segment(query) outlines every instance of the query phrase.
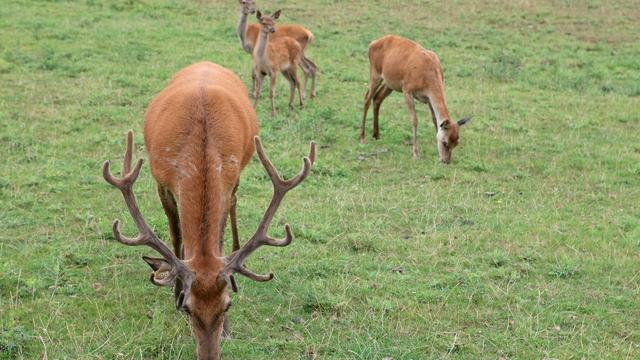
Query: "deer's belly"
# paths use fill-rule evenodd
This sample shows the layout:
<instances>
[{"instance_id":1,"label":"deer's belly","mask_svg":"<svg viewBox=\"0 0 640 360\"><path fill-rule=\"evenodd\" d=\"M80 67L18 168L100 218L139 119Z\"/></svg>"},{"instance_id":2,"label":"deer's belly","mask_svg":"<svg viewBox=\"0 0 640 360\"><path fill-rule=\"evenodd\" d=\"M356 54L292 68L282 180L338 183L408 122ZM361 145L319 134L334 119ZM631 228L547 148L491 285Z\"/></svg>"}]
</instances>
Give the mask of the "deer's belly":
<instances>
[{"instance_id":1,"label":"deer's belly","mask_svg":"<svg viewBox=\"0 0 640 360\"><path fill-rule=\"evenodd\" d=\"M395 91L402 92L403 82L400 80L388 79L383 76L384 84L385 82L386 86Z\"/></svg>"}]
</instances>

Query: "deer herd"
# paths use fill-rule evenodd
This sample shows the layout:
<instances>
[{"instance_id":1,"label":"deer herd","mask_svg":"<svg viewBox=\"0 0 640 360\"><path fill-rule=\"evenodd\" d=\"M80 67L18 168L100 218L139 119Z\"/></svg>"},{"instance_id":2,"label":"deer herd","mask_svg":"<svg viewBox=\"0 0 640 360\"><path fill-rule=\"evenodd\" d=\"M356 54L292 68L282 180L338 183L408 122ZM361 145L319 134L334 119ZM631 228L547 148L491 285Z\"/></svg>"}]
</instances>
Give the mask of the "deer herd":
<instances>
[{"instance_id":1,"label":"deer herd","mask_svg":"<svg viewBox=\"0 0 640 360\"><path fill-rule=\"evenodd\" d=\"M137 204L133 189L144 161L140 158L133 167L133 134L129 130L121 177L112 175L109 161L104 162L103 175L107 182L120 190L139 233L135 238L128 238L121 233L119 220L112 223L115 240L129 246L146 245L162 256L158 258L142 257L153 270L149 281L158 286L173 286L176 309L187 314L196 343L197 359L220 359L220 340L230 335L227 313L231 305L229 290L237 292L237 285L233 275L239 274L256 281L269 281L274 275L258 275L244 265L249 256L263 245L281 247L289 245L293 238L290 226L286 224L284 239L274 239L268 235L270 224L285 195L307 177L316 159L316 146L311 142L309 155L303 159L302 171L289 180L282 179L268 157L258 136L259 130L256 111L264 77L269 75L272 116L276 116L275 95L276 76L280 71L290 84L289 106L292 110L296 91L302 108L308 81L311 77L311 98L316 96L317 65L305 54L314 37L310 31L299 25L275 25L281 14L280 9L268 17L257 10L254 0L239 0L241 7L240 21L237 29L242 48L253 56L253 106L249 98L247 88L237 75L222 66L208 62L196 63L178 72L149 105L144 120L144 141L160 201L167 217L173 250L166 245L146 222ZM411 118L413 129L413 158L419 157L416 139L417 119L414 100L429 104L435 129L440 160L449 164L452 150L458 145L459 128L470 120L452 121L446 105L443 70L436 54L407 39L392 34L371 42L369 47L370 85L365 97L360 140L364 142L367 111L373 100L373 137L379 139L379 112L382 102L394 90L403 93ZM241 247L237 228L236 197L241 172L251 159L255 150L273 185L273 196L254 235ZM232 252L225 257L223 243L227 218L231 218ZM297 72L298 66L304 72L304 84L300 83ZM258 24L248 24L248 16L255 13Z\"/></svg>"}]
</instances>

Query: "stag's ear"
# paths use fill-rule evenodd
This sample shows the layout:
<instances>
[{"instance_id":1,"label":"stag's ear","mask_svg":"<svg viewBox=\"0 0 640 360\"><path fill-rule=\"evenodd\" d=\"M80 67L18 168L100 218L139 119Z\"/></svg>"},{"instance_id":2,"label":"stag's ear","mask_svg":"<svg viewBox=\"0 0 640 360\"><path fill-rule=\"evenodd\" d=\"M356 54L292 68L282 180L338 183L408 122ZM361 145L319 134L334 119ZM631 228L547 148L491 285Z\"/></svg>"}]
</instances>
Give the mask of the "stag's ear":
<instances>
[{"instance_id":1,"label":"stag's ear","mask_svg":"<svg viewBox=\"0 0 640 360\"><path fill-rule=\"evenodd\" d=\"M450 129L451 125L451 121L447 119L448 120L443 121L440 125L440 127L442 130L446 130Z\"/></svg>"},{"instance_id":2,"label":"stag's ear","mask_svg":"<svg viewBox=\"0 0 640 360\"><path fill-rule=\"evenodd\" d=\"M259 21L260 20L262 19L262 15L260 11L261 10L257 10L256 17Z\"/></svg>"},{"instance_id":3,"label":"stag's ear","mask_svg":"<svg viewBox=\"0 0 640 360\"><path fill-rule=\"evenodd\" d=\"M273 19L278 19L281 13L281 10L280 9L276 11L273 15Z\"/></svg>"},{"instance_id":4,"label":"stag's ear","mask_svg":"<svg viewBox=\"0 0 640 360\"><path fill-rule=\"evenodd\" d=\"M167 286L172 285L174 279L170 279L171 275L166 273L171 272L172 268L171 264L162 258L154 258L143 256L143 260L155 271L150 274L150 280L154 285L161 286Z\"/></svg>"},{"instance_id":5,"label":"stag's ear","mask_svg":"<svg viewBox=\"0 0 640 360\"><path fill-rule=\"evenodd\" d=\"M458 120L457 123L459 126L462 126L470 122L472 118L470 117L465 117L465 118Z\"/></svg>"},{"instance_id":6,"label":"stag's ear","mask_svg":"<svg viewBox=\"0 0 640 360\"><path fill-rule=\"evenodd\" d=\"M169 271L173 268L172 267L169 262L162 258L154 258L143 256L143 260L155 271L161 270L164 271Z\"/></svg>"}]
</instances>

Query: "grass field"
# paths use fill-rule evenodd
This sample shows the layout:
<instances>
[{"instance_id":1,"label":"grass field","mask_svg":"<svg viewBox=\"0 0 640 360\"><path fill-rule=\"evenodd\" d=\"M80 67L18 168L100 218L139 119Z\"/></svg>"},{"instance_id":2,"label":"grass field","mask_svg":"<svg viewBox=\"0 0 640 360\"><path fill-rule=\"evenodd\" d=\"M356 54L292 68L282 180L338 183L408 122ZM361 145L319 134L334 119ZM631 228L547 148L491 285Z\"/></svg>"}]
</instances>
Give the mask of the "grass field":
<instances>
[{"instance_id":1,"label":"grass field","mask_svg":"<svg viewBox=\"0 0 640 360\"><path fill-rule=\"evenodd\" d=\"M638 1L562 0L518 1L350 1L318 0L269 2L257 1L266 13L283 8L282 23L303 23L317 38L308 53L320 68L318 96L301 111L287 112L288 84L280 77L278 89L279 116L272 120L266 90L258 111L263 141L271 157L286 176L297 171L312 139L320 145L318 162L308 180L290 194L277 215L277 224L291 223L297 239L286 249L262 249L249 263L253 270L277 275L269 284L240 279L231 314L233 339L223 343L223 359L640 359L640 62ZM147 104L177 70L205 59L231 68L249 85L251 62L234 33L239 11L238 1L134 0L45 1L13 0L0 5L0 231L0 359L193 359L196 351L186 318L174 310L172 290L155 288L148 280L149 268L139 257L152 251L119 245L110 233L113 218L124 219L128 235L135 231L119 193L104 182L99 171L104 159L120 160L127 129L134 129L139 154L143 154L142 121ZM381 140L358 144L362 100L368 84L368 43L389 32L409 37L438 53L445 68L449 109L455 118L472 114L473 122L464 128L450 167L438 163L433 127L425 105L419 108L420 161L411 161L409 114L399 93L388 98L381 111ZM253 233L270 196L270 182L256 159L243 171L238 210L242 239ZM168 240L167 226L147 163L136 188L144 215L163 238ZM282 226L273 226L273 235L282 235Z\"/></svg>"}]
</instances>

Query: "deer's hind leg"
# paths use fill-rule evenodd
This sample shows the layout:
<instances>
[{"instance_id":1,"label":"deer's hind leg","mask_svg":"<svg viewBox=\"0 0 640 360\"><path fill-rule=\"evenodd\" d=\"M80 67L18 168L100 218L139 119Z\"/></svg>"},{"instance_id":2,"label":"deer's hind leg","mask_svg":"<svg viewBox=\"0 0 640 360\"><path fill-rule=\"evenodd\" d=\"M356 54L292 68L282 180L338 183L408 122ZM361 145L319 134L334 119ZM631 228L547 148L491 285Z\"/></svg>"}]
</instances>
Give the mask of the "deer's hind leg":
<instances>
[{"instance_id":1,"label":"deer's hind leg","mask_svg":"<svg viewBox=\"0 0 640 360\"><path fill-rule=\"evenodd\" d=\"M299 101L299 105L301 109L304 105L304 95L301 88L301 83L298 76L297 66L298 65L294 63L289 70L289 75L298 91ZM292 99L290 106L293 107L293 100L294 96L292 91L291 97L291 101Z\"/></svg>"},{"instance_id":2,"label":"deer's hind leg","mask_svg":"<svg viewBox=\"0 0 640 360\"><path fill-rule=\"evenodd\" d=\"M365 134L366 118L368 110L371 104L373 98L382 84L382 79L379 73L377 73L372 67L371 72L370 85L369 89L365 95L364 107L361 126L360 138L360 142L363 143L365 142Z\"/></svg>"},{"instance_id":3,"label":"deer's hind leg","mask_svg":"<svg viewBox=\"0 0 640 360\"><path fill-rule=\"evenodd\" d=\"M316 97L316 85L317 67L313 61L308 58L304 54L300 65L303 70L305 79L304 84L304 89L303 93L305 93L306 98L307 77L311 77L312 82L311 85L311 94L310 96L312 99Z\"/></svg>"},{"instance_id":4,"label":"deer's hind leg","mask_svg":"<svg viewBox=\"0 0 640 360\"><path fill-rule=\"evenodd\" d=\"M377 90L373 100L374 105L373 114L373 136L376 140L380 138L379 131L379 111L382 104L385 99L391 94L393 90L388 87L384 84Z\"/></svg>"},{"instance_id":5,"label":"deer's hind leg","mask_svg":"<svg viewBox=\"0 0 640 360\"><path fill-rule=\"evenodd\" d=\"M293 78L292 72L291 74L291 69L286 69L288 70L283 71L283 75L290 85L289 109L292 111L294 110L294 106L293 105L295 97L296 81L297 80Z\"/></svg>"}]
</instances>

